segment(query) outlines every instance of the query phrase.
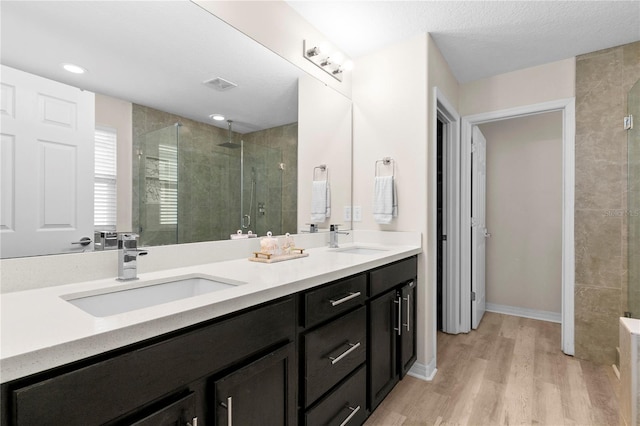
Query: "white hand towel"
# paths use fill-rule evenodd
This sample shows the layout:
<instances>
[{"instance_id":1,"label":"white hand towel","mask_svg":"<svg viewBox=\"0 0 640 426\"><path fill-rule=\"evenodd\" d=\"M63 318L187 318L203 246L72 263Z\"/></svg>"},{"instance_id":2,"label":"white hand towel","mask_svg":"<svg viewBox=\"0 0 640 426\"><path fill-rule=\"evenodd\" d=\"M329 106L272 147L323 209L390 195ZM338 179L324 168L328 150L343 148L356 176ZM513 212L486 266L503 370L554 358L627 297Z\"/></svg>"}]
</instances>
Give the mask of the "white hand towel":
<instances>
[{"instance_id":1,"label":"white hand towel","mask_svg":"<svg viewBox=\"0 0 640 426\"><path fill-rule=\"evenodd\" d=\"M311 221L313 223L320 223L325 221L330 215L330 190L328 181L324 180L325 181L312 181L312 192Z\"/></svg>"},{"instance_id":2,"label":"white hand towel","mask_svg":"<svg viewBox=\"0 0 640 426\"><path fill-rule=\"evenodd\" d=\"M397 217L397 196L395 188L395 184L393 176L376 176L374 186L374 199L373 212L375 221L380 224L388 224L392 221L393 217Z\"/></svg>"}]
</instances>

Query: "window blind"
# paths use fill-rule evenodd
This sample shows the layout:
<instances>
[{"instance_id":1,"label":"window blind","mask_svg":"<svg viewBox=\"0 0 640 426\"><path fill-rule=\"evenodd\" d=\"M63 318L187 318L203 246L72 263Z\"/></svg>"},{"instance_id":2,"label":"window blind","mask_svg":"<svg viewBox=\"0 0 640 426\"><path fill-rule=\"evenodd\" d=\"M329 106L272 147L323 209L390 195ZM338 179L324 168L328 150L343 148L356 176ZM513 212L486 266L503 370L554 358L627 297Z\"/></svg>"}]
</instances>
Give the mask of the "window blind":
<instances>
[{"instance_id":1,"label":"window blind","mask_svg":"<svg viewBox=\"0 0 640 426\"><path fill-rule=\"evenodd\" d=\"M178 198L177 147L173 146L160 144L158 148L159 150L159 159L160 201L160 225L177 225L178 217Z\"/></svg>"},{"instance_id":2,"label":"window blind","mask_svg":"<svg viewBox=\"0 0 640 426\"><path fill-rule=\"evenodd\" d=\"M105 128L96 128L95 133L95 151L94 155L95 159L94 192L94 226L96 230L107 231L115 231L117 218L117 194L116 190L117 166L117 133L115 129Z\"/></svg>"}]
</instances>

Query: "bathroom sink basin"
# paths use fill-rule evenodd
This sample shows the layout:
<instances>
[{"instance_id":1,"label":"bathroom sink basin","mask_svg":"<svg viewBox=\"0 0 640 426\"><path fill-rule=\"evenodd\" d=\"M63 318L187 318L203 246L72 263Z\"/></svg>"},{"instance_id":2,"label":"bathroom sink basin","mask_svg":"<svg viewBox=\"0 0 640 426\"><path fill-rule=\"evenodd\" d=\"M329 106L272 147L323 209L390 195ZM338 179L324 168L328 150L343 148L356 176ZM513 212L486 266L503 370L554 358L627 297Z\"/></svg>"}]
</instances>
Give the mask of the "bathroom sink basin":
<instances>
[{"instance_id":1,"label":"bathroom sink basin","mask_svg":"<svg viewBox=\"0 0 640 426\"><path fill-rule=\"evenodd\" d=\"M181 277L161 280L144 283L134 282L138 287L122 286L111 288L106 288L99 294L68 295L62 297L67 301L95 317L104 317L132 311L205 294L234 287L244 283L210 277L198 276L185 276Z\"/></svg>"},{"instance_id":2,"label":"bathroom sink basin","mask_svg":"<svg viewBox=\"0 0 640 426\"><path fill-rule=\"evenodd\" d=\"M381 248L361 246L353 246L349 247L339 248L333 251L338 253L342 253L362 255L373 255L380 254L388 249Z\"/></svg>"}]
</instances>

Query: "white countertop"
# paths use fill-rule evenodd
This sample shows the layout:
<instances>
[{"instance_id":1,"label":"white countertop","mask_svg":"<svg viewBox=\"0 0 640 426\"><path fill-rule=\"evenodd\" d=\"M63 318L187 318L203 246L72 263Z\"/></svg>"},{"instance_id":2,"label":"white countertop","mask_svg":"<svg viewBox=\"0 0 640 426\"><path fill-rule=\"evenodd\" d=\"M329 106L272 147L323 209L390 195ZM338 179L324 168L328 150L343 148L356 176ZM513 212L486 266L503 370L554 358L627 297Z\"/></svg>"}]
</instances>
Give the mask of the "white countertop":
<instances>
[{"instance_id":1,"label":"white countertop","mask_svg":"<svg viewBox=\"0 0 640 426\"><path fill-rule=\"evenodd\" d=\"M269 264L250 262L245 258L139 274L140 279L131 285L138 286L152 280L198 274L247 283L198 296L102 318L94 317L68 302L63 297L74 293L87 292L123 285L112 278L9 293L0 295L1 316L0 379L2 383L95 355L230 313L322 284L358 273L420 253L421 247L417 245L384 245L385 251L367 255L343 253L324 247L308 249L309 257ZM353 243L349 245L373 247L373 244Z\"/></svg>"}]
</instances>

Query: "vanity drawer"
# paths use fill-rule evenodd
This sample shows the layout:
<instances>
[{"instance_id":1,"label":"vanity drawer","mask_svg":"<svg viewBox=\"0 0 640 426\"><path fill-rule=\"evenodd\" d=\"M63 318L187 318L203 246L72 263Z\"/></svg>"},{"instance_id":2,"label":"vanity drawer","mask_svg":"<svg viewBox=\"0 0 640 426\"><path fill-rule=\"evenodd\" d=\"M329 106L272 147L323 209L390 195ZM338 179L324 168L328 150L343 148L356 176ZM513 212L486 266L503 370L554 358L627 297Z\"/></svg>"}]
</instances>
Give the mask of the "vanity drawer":
<instances>
[{"instance_id":1,"label":"vanity drawer","mask_svg":"<svg viewBox=\"0 0 640 426\"><path fill-rule=\"evenodd\" d=\"M304 315L303 326L308 327L331 318L340 313L347 311L355 306L364 304L366 297L366 274L361 274L355 276L331 283L320 288L305 292L303 296Z\"/></svg>"},{"instance_id":2,"label":"vanity drawer","mask_svg":"<svg viewBox=\"0 0 640 426\"><path fill-rule=\"evenodd\" d=\"M363 365L337 388L322 400L305 414L305 426L341 425L344 424L345 426L360 425L364 422L367 416L366 409L366 367Z\"/></svg>"},{"instance_id":3,"label":"vanity drawer","mask_svg":"<svg viewBox=\"0 0 640 426\"><path fill-rule=\"evenodd\" d=\"M381 267L370 272L369 291L369 298L382 293L405 282L416 278L417 274L417 257L413 255L413 257L396 262L386 266Z\"/></svg>"},{"instance_id":4,"label":"vanity drawer","mask_svg":"<svg viewBox=\"0 0 640 426\"><path fill-rule=\"evenodd\" d=\"M345 377L366 360L366 307L361 307L355 311L340 318L304 336L304 346L305 408Z\"/></svg>"}]
</instances>

